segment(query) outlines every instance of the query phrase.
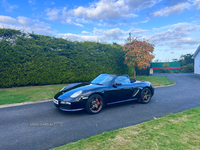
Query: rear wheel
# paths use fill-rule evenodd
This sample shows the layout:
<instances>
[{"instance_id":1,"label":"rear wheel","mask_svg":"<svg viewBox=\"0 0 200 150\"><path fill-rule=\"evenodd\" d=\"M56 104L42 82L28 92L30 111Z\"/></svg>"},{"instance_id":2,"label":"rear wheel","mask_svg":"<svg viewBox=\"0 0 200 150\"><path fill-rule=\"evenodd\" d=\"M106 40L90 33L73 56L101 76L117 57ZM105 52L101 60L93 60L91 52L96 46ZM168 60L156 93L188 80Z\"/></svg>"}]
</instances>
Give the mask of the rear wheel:
<instances>
[{"instance_id":1,"label":"rear wheel","mask_svg":"<svg viewBox=\"0 0 200 150\"><path fill-rule=\"evenodd\" d=\"M141 93L141 95L140 102L145 104L150 102L152 95L151 90L148 88L144 88Z\"/></svg>"},{"instance_id":2,"label":"rear wheel","mask_svg":"<svg viewBox=\"0 0 200 150\"><path fill-rule=\"evenodd\" d=\"M103 99L100 95L96 94L94 95L92 95L88 100L86 104L86 111L91 114L96 114L100 112L102 110L103 106Z\"/></svg>"}]
</instances>

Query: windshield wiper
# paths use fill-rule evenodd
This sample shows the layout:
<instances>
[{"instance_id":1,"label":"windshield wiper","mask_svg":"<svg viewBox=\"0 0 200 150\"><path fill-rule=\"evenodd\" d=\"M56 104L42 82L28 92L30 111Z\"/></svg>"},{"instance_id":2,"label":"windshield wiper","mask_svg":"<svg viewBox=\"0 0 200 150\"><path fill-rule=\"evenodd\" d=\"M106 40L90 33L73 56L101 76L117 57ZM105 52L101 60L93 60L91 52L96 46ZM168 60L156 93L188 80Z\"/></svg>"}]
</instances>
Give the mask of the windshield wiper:
<instances>
[{"instance_id":1,"label":"windshield wiper","mask_svg":"<svg viewBox=\"0 0 200 150\"><path fill-rule=\"evenodd\" d=\"M104 84L97 83L91 83L93 84L102 85Z\"/></svg>"}]
</instances>

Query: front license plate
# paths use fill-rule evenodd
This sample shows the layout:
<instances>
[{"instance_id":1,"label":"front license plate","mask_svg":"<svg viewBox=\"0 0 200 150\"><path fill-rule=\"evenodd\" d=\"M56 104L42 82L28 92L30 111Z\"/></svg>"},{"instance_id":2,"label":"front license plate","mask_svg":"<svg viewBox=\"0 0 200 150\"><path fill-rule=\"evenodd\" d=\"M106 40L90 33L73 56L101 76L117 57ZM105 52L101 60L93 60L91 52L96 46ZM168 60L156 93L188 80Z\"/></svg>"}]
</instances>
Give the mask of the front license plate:
<instances>
[{"instance_id":1,"label":"front license plate","mask_svg":"<svg viewBox=\"0 0 200 150\"><path fill-rule=\"evenodd\" d=\"M58 105L59 103L59 101L54 99L53 102Z\"/></svg>"}]
</instances>

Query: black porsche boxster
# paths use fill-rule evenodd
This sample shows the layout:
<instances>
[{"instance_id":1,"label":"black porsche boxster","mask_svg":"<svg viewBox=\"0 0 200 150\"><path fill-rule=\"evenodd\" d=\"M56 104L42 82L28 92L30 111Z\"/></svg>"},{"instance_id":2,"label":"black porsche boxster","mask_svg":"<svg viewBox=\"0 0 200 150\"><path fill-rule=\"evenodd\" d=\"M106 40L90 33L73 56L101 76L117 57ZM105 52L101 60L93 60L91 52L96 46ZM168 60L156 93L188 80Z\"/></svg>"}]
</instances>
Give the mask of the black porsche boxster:
<instances>
[{"instance_id":1,"label":"black porsche boxster","mask_svg":"<svg viewBox=\"0 0 200 150\"><path fill-rule=\"evenodd\" d=\"M126 75L119 76L117 75L105 74L101 74L89 83L78 83L70 84L64 87L61 91L56 94L53 100L55 106L61 110L66 111L76 111L86 109L87 112L93 114L99 113L105 105L107 105L128 101L137 100L137 101L142 103L146 103L150 102L151 98L154 94L154 89L151 83L146 81L140 81L130 80L130 78Z\"/></svg>"}]
</instances>

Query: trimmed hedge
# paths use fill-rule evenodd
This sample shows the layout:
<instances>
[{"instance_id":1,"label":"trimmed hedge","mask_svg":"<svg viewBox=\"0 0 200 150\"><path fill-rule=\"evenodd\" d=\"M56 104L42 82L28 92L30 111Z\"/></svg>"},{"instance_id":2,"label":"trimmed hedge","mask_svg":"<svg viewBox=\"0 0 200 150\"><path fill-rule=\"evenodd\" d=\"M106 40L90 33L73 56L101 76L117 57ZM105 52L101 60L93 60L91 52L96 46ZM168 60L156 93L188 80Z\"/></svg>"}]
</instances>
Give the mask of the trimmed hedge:
<instances>
[{"instance_id":1,"label":"trimmed hedge","mask_svg":"<svg viewBox=\"0 0 200 150\"><path fill-rule=\"evenodd\" d=\"M105 44L93 42L74 42L60 38L34 34L33 33L25 34L18 30L4 29L0 29L0 88L23 86L43 85L52 84L73 83L71 82L89 81L98 75L102 73L119 74L124 74L128 73L128 67L124 63L124 53L120 45L114 44Z\"/></svg>"}]
</instances>

